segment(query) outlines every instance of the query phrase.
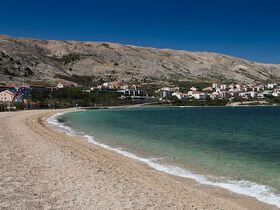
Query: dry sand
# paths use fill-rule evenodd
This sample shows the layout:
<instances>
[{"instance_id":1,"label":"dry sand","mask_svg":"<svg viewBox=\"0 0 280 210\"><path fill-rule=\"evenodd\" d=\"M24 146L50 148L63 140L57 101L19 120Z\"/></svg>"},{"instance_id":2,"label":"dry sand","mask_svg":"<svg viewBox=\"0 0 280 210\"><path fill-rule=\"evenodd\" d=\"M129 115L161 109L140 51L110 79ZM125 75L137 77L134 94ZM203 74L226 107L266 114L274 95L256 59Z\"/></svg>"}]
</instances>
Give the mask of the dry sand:
<instances>
[{"instance_id":1,"label":"dry sand","mask_svg":"<svg viewBox=\"0 0 280 210\"><path fill-rule=\"evenodd\" d=\"M38 111L28 111L9 113L0 113L0 208L7 209L59 209L63 208L78 209L272 209L277 208L257 201L255 199L237 195L222 189L198 185L194 181L175 177L154 170L136 161L88 143L80 138L66 135L47 126L45 121L48 116L61 111L49 110L42 110Z\"/></svg>"}]
</instances>

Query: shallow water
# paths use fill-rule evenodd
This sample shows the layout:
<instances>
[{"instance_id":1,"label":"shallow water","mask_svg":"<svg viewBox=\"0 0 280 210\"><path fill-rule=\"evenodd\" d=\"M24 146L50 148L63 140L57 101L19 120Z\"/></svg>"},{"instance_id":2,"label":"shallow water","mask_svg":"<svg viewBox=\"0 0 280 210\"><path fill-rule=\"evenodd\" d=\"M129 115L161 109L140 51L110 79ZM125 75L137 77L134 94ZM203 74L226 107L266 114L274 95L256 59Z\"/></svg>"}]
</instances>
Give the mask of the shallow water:
<instances>
[{"instance_id":1,"label":"shallow water","mask_svg":"<svg viewBox=\"0 0 280 210\"><path fill-rule=\"evenodd\" d=\"M145 159L150 164L157 164L151 167L167 172L172 172L179 175L196 179L202 183L220 186L242 194L251 195L263 201L280 206L280 120L280 107L257 107L223 108L210 107L208 108L149 108L93 110L78 112L68 113L60 117L64 124L79 132L86 134L96 141L111 146L110 148L122 148L118 151L126 151L128 156L134 154Z\"/></svg>"}]
</instances>

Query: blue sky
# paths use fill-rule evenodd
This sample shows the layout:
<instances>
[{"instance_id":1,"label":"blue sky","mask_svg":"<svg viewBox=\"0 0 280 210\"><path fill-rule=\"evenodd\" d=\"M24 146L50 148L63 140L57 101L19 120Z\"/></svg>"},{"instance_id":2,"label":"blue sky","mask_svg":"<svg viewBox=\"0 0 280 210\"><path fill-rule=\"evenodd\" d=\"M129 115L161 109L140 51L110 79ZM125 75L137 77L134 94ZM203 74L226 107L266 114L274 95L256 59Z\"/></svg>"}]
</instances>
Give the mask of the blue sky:
<instances>
[{"instance_id":1,"label":"blue sky","mask_svg":"<svg viewBox=\"0 0 280 210\"><path fill-rule=\"evenodd\" d=\"M64 40L107 41L161 48L167 48L200 51L208 51L222 53L266 63L280 63L280 0L274 0L159 0L60 0L2 0L0 6L0 33L14 36Z\"/></svg>"}]
</instances>

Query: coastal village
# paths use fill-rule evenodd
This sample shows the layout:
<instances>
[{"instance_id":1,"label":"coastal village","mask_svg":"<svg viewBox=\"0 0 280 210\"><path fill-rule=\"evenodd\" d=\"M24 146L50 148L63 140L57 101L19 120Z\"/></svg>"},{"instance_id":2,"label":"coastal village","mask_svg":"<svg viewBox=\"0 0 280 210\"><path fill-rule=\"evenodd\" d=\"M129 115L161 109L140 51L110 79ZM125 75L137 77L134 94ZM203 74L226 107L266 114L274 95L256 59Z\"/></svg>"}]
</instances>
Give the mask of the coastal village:
<instances>
[{"instance_id":1,"label":"coastal village","mask_svg":"<svg viewBox=\"0 0 280 210\"><path fill-rule=\"evenodd\" d=\"M61 82L58 83L54 86L32 85L0 85L0 111L7 111L16 110L17 108L16 104L20 103L24 105L24 109L40 108L40 101L34 101L32 96L35 94L43 94L54 93L69 88L82 90L80 92L89 94L95 92L103 94L108 92L117 94L118 98L121 100L126 100L135 103L153 103L164 104L169 103L175 100L178 101L217 101L222 100L227 101L227 105L231 104L231 102L238 101L242 104L254 104L254 102L258 102L260 104L268 104L267 99L276 98L280 97L280 85L276 83L272 83L264 84L260 83L244 84L220 84L214 83L211 85L203 88L193 85L188 90L182 91L180 87L172 86L161 87L149 95L143 85L130 84L126 84L115 81L116 82L104 82L94 87L86 88L82 87L78 87L73 84ZM47 107L52 108L52 104L49 103ZM79 106L79 103L74 105Z\"/></svg>"},{"instance_id":2,"label":"coastal village","mask_svg":"<svg viewBox=\"0 0 280 210\"><path fill-rule=\"evenodd\" d=\"M160 100L163 100L168 97L175 97L180 100L188 99L203 100L208 98L213 100L216 99L227 99L231 101L238 97L244 99L265 99L271 97L280 97L280 87L277 83L265 84L229 84L231 85L223 84L219 84L215 83L211 86L200 89L194 86L191 87L187 93L180 92L180 87L174 87L172 88L168 87L164 87L158 90L160 94Z\"/></svg>"}]
</instances>

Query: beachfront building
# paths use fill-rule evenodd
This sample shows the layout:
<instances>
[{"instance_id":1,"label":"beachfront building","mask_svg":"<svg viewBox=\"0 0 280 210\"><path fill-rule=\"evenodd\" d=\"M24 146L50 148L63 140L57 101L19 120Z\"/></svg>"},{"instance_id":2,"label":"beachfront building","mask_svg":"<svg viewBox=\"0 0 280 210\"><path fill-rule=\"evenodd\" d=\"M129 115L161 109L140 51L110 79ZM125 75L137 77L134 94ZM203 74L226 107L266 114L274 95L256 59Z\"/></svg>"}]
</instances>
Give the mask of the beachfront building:
<instances>
[{"instance_id":1,"label":"beachfront building","mask_svg":"<svg viewBox=\"0 0 280 210\"><path fill-rule=\"evenodd\" d=\"M170 90L161 90L160 93L160 97L161 99L169 97L171 97L173 92Z\"/></svg>"},{"instance_id":2,"label":"beachfront building","mask_svg":"<svg viewBox=\"0 0 280 210\"><path fill-rule=\"evenodd\" d=\"M207 96L208 95L202 92L198 91L197 92L193 94L193 98L197 100L205 100Z\"/></svg>"},{"instance_id":3,"label":"beachfront building","mask_svg":"<svg viewBox=\"0 0 280 210\"><path fill-rule=\"evenodd\" d=\"M13 99L15 95L14 93L8 90L7 90L0 92L0 102L13 102Z\"/></svg>"},{"instance_id":4,"label":"beachfront building","mask_svg":"<svg viewBox=\"0 0 280 210\"><path fill-rule=\"evenodd\" d=\"M145 91L143 90L135 89L137 90L133 89L127 89L123 90L118 90L118 94L119 93L125 96L145 96L147 95Z\"/></svg>"},{"instance_id":5,"label":"beachfront building","mask_svg":"<svg viewBox=\"0 0 280 210\"><path fill-rule=\"evenodd\" d=\"M257 92L251 91L250 92L250 97L252 98L256 98L257 96Z\"/></svg>"},{"instance_id":6,"label":"beachfront building","mask_svg":"<svg viewBox=\"0 0 280 210\"><path fill-rule=\"evenodd\" d=\"M179 87L165 87L161 88L155 91L157 94L158 92L160 96L160 100L161 100L168 97L172 97L172 94L176 92L179 92Z\"/></svg>"},{"instance_id":7,"label":"beachfront building","mask_svg":"<svg viewBox=\"0 0 280 210\"><path fill-rule=\"evenodd\" d=\"M174 92L173 94L172 92L172 97L175 97L179 100L183 99L182 98L182 93L178 92Z\"/></svg>"},{"instance_id":8,"label":"beachfront building","mask_svg":"<svg viewBox=\"0 0 280 210\"><path fill-rule=\"evenodd\" d=\"M248 99L250 97L250 93L248 92L241 92L240 91L239 96L244 99Z\"/></svg>"},{"instance_id":9,"label":"beachfront building","mask_svg":"<svg viewBox=\"0 0 280 210\"><path fill-rule=\"evenodd\" d=\"M202 100L206 99L207 95L206 93L199 91L189 91L188 94L188 96L197 100Z\"/></svg>"}]
</instances>

